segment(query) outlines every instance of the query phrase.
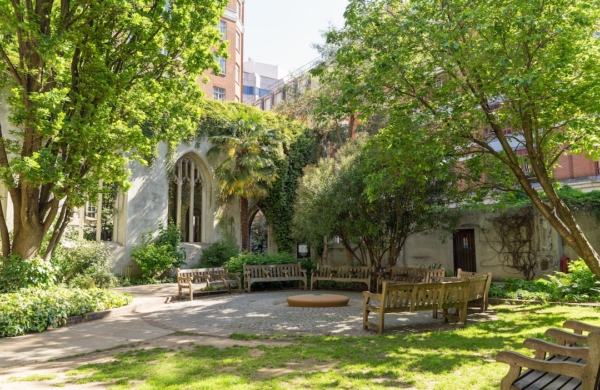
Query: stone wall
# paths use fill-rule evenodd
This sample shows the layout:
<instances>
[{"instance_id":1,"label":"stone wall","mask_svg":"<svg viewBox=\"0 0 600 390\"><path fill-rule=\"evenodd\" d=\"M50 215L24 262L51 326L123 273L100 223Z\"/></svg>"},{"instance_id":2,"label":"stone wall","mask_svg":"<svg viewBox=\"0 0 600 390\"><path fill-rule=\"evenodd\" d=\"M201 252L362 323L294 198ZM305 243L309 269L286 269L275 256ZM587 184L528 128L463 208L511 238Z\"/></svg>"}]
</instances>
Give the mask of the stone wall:
<instances>
[{"instance_id":1,"label":"stone wall","mask_svg":"<svg viewBox=\"0 0 600 390\"><path fill-rule=\"evenodd\" d=\"M493 220L500 215L501 211L495 212L472 211L465 213L457 229L473 229L475 238L476 272L492 272L494 280L501 280L506 277L523 277L518 271L503 264L502 259L504 253L499 253L501 246L499 237L493 226ZM434 263L439 264L446 269L454 270L454 256L452 235L444 232L430 232L426 234L418 234L409 238L401 255L396 264L400 266L413 267L428 267ZM534 211L534 227L533 236L531 240L537 263L535 276L539 277L559 269L559 260L563 254L562 240L556 232L538 212ZM600 248L600 238L598 221L578 216L578 220L596 247ZM346 265L347 261L345 250L342 244L330 244L328 265ZM316 261L320 261L320 255L314 255ZM565 252L569 256L570 248L566 247Z\"/></svg>"}]
</instances>

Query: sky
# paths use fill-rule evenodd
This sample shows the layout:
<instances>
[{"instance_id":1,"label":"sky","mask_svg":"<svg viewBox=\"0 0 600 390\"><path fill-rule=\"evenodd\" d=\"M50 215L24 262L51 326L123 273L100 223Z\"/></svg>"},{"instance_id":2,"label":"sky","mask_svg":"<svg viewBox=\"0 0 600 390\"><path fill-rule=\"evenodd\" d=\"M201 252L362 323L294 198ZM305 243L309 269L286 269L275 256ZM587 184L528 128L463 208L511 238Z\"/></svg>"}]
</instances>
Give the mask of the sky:
<instances>
[{"instance_id":1,"label":"sky","mask_svg":"<svg viewBox=\"0 0 600 390\"><path fill-rule=\"evenodd\" d=\"M343 24L343 16L348 0L245 0L245 25L244 48L244 61L251 59L258 62L279 65L291 72L318 57L318 53L310 44L324 42L320 32L327 29L330 24L340 28Z\"/></svg>"}]
</instances>

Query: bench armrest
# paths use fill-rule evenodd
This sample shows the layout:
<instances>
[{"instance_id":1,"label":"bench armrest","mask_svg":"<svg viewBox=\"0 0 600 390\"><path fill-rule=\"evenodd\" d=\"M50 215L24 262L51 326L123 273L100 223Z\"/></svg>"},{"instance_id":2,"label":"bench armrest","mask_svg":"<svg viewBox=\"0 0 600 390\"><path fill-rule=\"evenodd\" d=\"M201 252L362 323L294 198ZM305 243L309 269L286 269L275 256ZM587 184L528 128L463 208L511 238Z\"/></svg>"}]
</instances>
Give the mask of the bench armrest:
<instances>
[{"instance_id":1,"label":"bench armrest","mask_svg":"<svg viewBox=\"0 0 600 390\"><path fill-rule=\"evenodd\" d=\"M240 276L240 272L237 272L233 273L228 273L227 276L231 278L233 276L234 278L238 278L238 280Z\"/></svg>"},{"instance_id":2,"label":"bench armrest","mask_svg":"<svg viewBox=\"0 0 600 390\"><path fill-rule=\"evenodd\" d=\"M304 269L300 269L300 273L305 276L307 276L307 271Z\"/></svg>"},{"instance_id":3,"label":"bench armrest","mask_svg":"<svg viewBox=\"0 0 600 390\"><path fill-rule=\"evenodd\" d=\"M565 345L565 343L574 344L582 344L587 345L588 343L587 336L580 335L555 328L551 328L545 331L545 336L549 338L555 339L557 344Z\"/></svg>"},{"instance_id":4,"label":"bench armrest","mask_svg":"<svg viewBox=\"0 0 600 390\"><path fill-rule=\"evenodd\" d=\"M178 276L177 279L177 283L180 284L190 284L192 280L192 277L186 277Z\"/></svg>"},{"instance_id":5,"label":"bench armrest","mask_svg":"<svg viewBox=\"0 0 600 390\"><path fill-rule=\"evenodd\" d=\"M372 292L367 291L363 291L362 294L365 298L366 302L372 298L382 300L383 298L382 294L370 293Z\"/></svg>"},{"instance_id":6,"label":"bench armrest","mask_svg":"<svg viewBox=\"0 0 600 390\"><path fill-rule=\"evenodd\" d=\"M540 359L530 358L515 352L507 351L501 351L496 357L496 361L508 364L512 366L529 368L535 370L578 378L582 378L585 366L584 364L568 362L561 362L545 361Z\"/></svg>"},{"instance_id":7,"label":"bench armrest","mask_svg":"<svg viewBox=\"0 0 600 390\"><path fill-rule=\"evenodd\" d=\"M580 333L584 331L587 332L596 331L600 331L600 326L597 326L585 323L580 321L568 320L563 323L563 327L568 329L572 329L576 334L582 334Z\"/></svg>"},{"instance_id":8,"label":"bench armrest","mask_svg":"<svg viewBox=\"0 0 600 390\"><path fill-rule=\"evenodd\" d=\"M248 275L250 275L252 273L248 270L243 272L245 276Z\"/></svg>"},{"instance_id":9,"label":"bench armrest","mask_svg":"<svg viewBox=\"0 0 600 390\"><path fill-rule=\"evenodd\" d=\"M588 354L589 350L587 347L572 347L564 346L556 344L535 338L528 338L523 344L525 348L532 349L536 351L536 357L540 359L545 359L546 353L554 355L562 355L569 356L581 359L587 359Z\"/></svg>"}]
</instances>

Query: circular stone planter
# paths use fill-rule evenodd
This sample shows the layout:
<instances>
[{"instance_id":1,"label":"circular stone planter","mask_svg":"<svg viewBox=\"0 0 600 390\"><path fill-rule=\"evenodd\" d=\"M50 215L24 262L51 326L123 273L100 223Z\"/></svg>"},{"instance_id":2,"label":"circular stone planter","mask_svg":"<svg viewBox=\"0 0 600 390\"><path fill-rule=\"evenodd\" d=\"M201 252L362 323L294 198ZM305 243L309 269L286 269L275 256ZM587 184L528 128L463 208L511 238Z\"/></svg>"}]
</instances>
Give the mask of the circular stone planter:
<instances>
[{"instance_id":1,"label":"circular stone planter","mask_svg":"<svg viewBox=\"0 0 600 390\"><path fill-rule=\"evenodd\" d=\"M349 298L345 296L333 294L304 294L302 295L291 296L287 298L288 304L291 307L339 307L348 306Z\"/></svg>"}]
</instances>

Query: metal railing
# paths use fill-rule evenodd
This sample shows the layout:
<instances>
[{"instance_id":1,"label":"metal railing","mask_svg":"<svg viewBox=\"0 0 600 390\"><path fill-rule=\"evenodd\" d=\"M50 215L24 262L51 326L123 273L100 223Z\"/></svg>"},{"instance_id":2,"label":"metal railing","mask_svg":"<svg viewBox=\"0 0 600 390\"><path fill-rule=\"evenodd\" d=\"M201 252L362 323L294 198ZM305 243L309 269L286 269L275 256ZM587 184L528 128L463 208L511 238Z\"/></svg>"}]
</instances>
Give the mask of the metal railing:
<instances>
[{"instance_id":1,"label":"metal railing","mask_svg":"<svg viewBox=\"0 0 600 390\"><path fill-rule=\"evenodd\" d=\"M262 97L258 98L254 95L248 98L244 99L244 103L252 103L260 99L262 99L268 96L279 89L283 86L291 82L312 69L322 62L322 57L318 57L306 64L289 73L288 75L272 83L266 87L261 89L268 89L269 93Z\"/></svg>"}]
</instances>

